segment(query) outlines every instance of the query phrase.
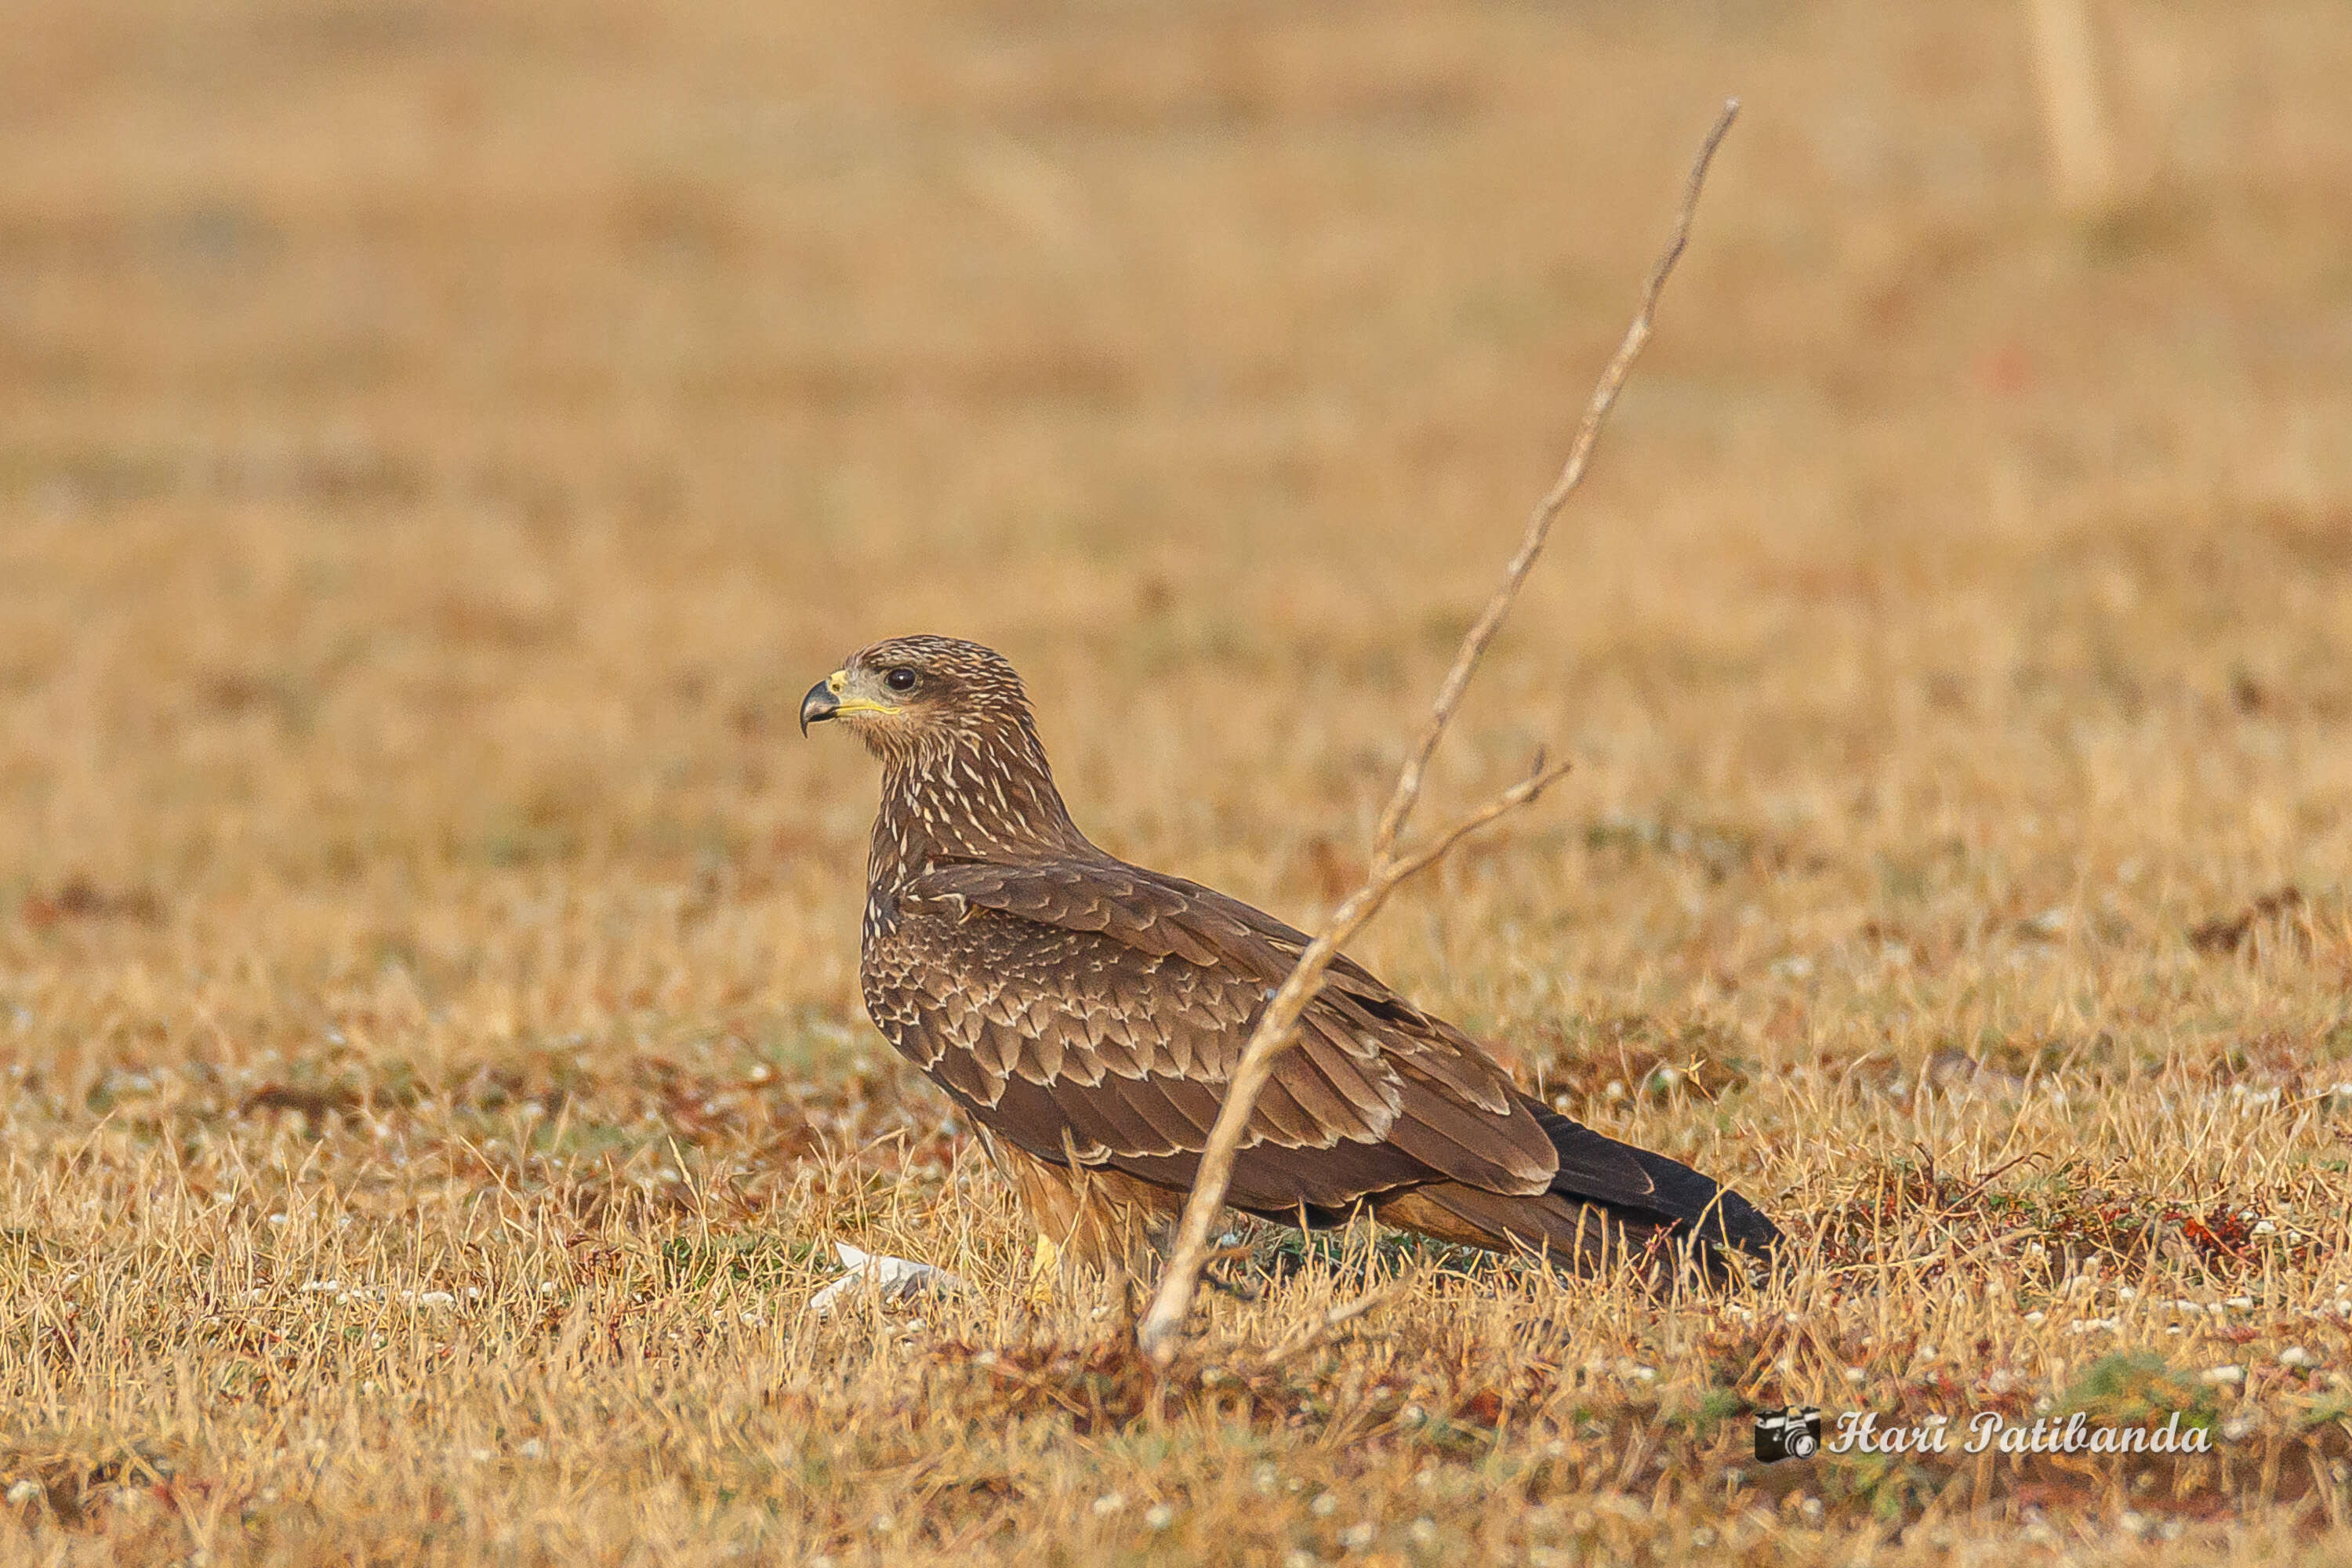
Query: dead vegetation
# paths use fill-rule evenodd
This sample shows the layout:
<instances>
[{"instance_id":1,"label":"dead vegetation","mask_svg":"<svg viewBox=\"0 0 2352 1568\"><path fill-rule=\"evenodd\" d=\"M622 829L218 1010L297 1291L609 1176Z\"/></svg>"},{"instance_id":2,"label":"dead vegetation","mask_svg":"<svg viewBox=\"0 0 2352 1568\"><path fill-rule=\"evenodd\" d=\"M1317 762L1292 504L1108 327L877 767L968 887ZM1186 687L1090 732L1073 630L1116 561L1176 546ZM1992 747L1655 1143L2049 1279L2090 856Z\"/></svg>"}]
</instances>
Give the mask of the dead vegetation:
<instances>
[{"instance_id":1,"label":"dead vegetation","mask_svg":"<svg viewBox=\"0 0 2352 1568\"><path fill-rule=\"evenodd\" d=\"M2017 8L1486 6L1248 12L1029 7L127 7L99 0L28 16L0 77L0 1551L39 1563L890 1562L2272 1561L2343 1554L2352 1414L2350 595L2345 28L2326 5L2110 6L2106 112L2149 176L2094 221L2051 212ZM871 777L846 749L799 746L789 704L845 649L888 632L942 629L1005 647L1038 688L1072 806L1106 845L1310 921L1354 887L1400 748L1617 331L1705 101L1748 105L1612 441L1429 775L1433 821L1508 784L1540 742L1576 772L1367 931L1352 951L1419 1000L1492 1037L1575 1115L1727 1177L1790 1226L1797 1267L1764 1291L1666 1302L1389 1239L1251 1235L1164 1374L1140 1362L1115 1302L1024 1303L1021 1232L965 1130L861 1020L853 973ZM1758 1467L1747 1415L1790 1400L1882 1416L2170 1417L2215 1435L2206 1457L1850 1455ZM840 1243L951 1268L971 1289L809 1315Z\"/></svg>"}]
</instances>

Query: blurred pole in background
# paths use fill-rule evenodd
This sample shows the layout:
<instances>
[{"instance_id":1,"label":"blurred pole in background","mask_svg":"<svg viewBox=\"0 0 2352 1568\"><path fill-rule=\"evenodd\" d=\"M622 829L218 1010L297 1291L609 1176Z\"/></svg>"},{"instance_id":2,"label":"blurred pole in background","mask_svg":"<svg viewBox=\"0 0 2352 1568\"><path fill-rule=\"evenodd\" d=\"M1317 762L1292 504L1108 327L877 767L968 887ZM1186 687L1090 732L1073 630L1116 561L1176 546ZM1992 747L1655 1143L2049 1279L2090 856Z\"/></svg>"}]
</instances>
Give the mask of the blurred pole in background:
<instances>
[{"instance_id":1,"label":"blurred pole in background","mask_svg":"<svg viewBox=\"0 0 2352 1568\"><path fill-rule=\"evenodd\" d=\"M2115 153L2100 92L2096 44L2085 0L2025 0L2053 182L2060 203L2074 213L2095 212L2112 203L2117 180Z\"/></svg>"}]
</instances>

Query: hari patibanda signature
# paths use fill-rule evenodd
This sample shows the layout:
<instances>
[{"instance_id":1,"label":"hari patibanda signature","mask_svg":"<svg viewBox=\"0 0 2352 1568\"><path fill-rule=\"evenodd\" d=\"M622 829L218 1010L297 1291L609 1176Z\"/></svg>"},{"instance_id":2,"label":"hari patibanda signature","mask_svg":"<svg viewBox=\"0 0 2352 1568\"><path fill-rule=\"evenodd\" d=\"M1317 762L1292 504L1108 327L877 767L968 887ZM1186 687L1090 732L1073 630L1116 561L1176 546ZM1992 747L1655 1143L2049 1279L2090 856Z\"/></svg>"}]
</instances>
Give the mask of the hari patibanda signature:
<instances>
[{"instance_id":1,"label":"hari patibanda signature","mask_svg":"<svg viewBox=\"0 0 2352 1568\"><path fill-rule=\"evenodd\" d=\"M2210 1453L2211 1434L2204 1425L2183 1426L2180 1412L2172 1412L2161 1425L2094 1424L2085 1414L2078 1411L2061 1420L2041 1415L2029 1426L1988 1410L1969 1418L1959 1451L1967 1454L2105 1453ZM1834 1454L1944 1453L1952 1451L1952 1420L1938 1413L1910 1425L1884 1424L1875 1412L1846 1412L1839 1415L1837 1436L1823 1447Z\"/></svg>"}]
</instances>

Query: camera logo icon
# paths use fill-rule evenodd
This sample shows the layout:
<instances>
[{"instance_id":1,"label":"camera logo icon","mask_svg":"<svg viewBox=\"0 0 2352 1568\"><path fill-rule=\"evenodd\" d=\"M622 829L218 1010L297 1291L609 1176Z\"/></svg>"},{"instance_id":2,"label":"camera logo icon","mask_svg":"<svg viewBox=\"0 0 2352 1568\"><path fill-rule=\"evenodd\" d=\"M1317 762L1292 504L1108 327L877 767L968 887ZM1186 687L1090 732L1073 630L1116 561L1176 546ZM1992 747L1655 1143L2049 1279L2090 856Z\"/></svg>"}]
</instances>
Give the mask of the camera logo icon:
<instances>
[{"instance_id":1,"label":"camera logo icon","mask_svg":"<svg viewBox=\"0 0 2352 1568\"><path fill-rule=\"evenodd\" d=\"M1758 1411L1754 1418L1754 1451L1757 1461L1769 1463L1787 1458L1809 1458L1819 1450L1822 1429L1822 1413L1817 1406L1789 1406Z\"/></svg>"}]
</instances>

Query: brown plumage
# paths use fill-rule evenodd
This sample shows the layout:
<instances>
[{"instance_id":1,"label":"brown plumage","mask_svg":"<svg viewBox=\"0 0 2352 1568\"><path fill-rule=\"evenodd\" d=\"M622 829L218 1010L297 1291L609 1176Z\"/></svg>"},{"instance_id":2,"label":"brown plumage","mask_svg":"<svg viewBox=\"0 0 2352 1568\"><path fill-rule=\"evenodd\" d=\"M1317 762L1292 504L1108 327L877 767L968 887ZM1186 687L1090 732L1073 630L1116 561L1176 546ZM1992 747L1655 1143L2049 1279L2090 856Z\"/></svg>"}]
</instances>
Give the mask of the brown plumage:
<instances>
[{"instance_id":1,"label":"brown plumage","mask_svg":"<svg viewBox=\"0 0 2352 1568\"><path fill-rule=\"evenodd\" d=\"M872 645L807 694L802 721L845 721L884 764L883 794L871 843L860 970L866 1006L877 1028L967 1112L1048 1239L1097 1261L1128 1256L1181 1203L1253 1022L1307 941L1288 925L1207 887L1118 861L1079 833L1055 786L1023 687L1006 659L970 642L918 636ZM1694 1238L1701 1263L1719 1266L1723 1247L1769 1254L1779 1233L1748 1201L1685 1166L1587 1130L1526 1094L1469 1038L1342 957L1255 1108L1231 1183L1232 1206L1293 1224L1337 1225L1360 1213L1454 1243L1542 1250L1580 1269L1667 1238Z\"/></svg>"}]
</instances>

